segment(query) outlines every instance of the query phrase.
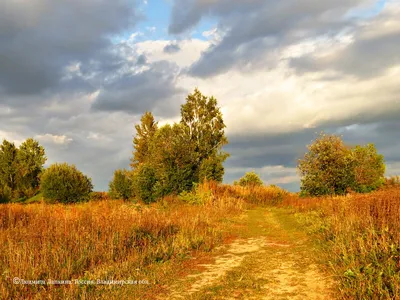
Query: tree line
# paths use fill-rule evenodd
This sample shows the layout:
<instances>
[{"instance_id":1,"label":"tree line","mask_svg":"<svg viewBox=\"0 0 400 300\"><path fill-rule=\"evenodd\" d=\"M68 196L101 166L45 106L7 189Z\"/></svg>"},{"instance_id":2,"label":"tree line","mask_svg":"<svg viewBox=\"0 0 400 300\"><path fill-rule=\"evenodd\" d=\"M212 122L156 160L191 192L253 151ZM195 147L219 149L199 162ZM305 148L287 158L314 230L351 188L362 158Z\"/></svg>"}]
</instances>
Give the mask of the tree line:
<instances>
[{"instance_id":1,"label":"tree line","mask_svg":"<svg viewBox=\"0 0 400 300\"><path fill-rule=\"evenodd\" d=\"M116 199L139 199L146 203L151 203L167 195L177 195L189 191L201 181L206 180L222 182L224 174L224 162L230 155L222 149L228 142L225 132L225 126L222 114L215 98L204 95L196 88L186 99L180 110L181 120L177 123L160 126L151 112L144 113L139 124L135 125L136 134L133 139L133 150L129 169L116 170L109 185L109 197ZM373 144L351 147L345 144L340 136L321 134L308 148L308 152L298 162L298 169L301 179L301 194L305 196L340 195L350 191L361 192L370 192L380 187L384 182L385 165L383 156L379 154ZM27 199L41 192L44 198L65 203L70 203L90 199L93 186L90 179L74 166L64 163L51 165L44 170L44 165L47 159L44 148L30 137L17 148L14 143L4 140L0 147L0 202L14 201ZM242 186L259 186L264 184L255 172L248 172L236 184Z\"/></svg>"}]
</instances>

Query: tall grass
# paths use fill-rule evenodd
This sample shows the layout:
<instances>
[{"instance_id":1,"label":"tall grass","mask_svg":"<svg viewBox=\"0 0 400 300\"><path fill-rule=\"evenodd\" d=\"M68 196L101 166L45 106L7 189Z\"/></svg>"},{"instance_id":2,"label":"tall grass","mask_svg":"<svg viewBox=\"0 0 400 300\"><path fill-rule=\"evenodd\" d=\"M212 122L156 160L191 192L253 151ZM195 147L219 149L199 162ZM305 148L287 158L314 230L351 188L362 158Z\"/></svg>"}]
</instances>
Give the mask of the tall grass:
<instances>
[{"instance_id":1,"label":"tall grass","mask_svg":"<svg viewBox=\"0 0 400 300\"><path fill-rule=\"evenodd\" d=\"M298 216L300 221L307 226L311 233L321 240L322 245L326 245L325 260L339 280L341 295L344 299L395 299L400 298L400 188L396 187L368 194L353 194L341 197L301 198L296 196L286 197L283 202L282 206L294 208L296 212L301 212Z\"/></svg>"},{"instance_id":2,"label":"tall grass","mask_svg":"<svg viewBox=\"0 0 400 300\"><path fill-rule=\"evenodd\" d=\"M17 277L26 280L70 280L74 279L87 280L137 280L145 279L152 283L157 282L162 275L142 271L160 263L187 256L193 251L209 251L222 241L223 220L241 212L245 206L241 200L230 198L214 198L200 206L193 206L180 203L176 198L170 197L153 206L147 206L119 201L102 201L71 205L31 204L27 205L15 204L0 205L0 294L4 299L89 298L94 295L99 295L99 289L110 288L105 286L71 285L13 285L13 278Z\"/></svg>"}]
</instances>

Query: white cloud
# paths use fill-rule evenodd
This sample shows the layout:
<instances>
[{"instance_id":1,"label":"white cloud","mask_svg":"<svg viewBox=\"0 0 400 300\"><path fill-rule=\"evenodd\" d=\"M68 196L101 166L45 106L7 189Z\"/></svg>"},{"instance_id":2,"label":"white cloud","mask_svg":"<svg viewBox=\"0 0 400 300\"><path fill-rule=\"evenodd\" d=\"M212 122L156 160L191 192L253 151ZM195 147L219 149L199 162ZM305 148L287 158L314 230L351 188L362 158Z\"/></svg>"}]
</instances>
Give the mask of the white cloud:
<instances>
[{"instance_id":1,"label":"white cloud","mask_svg":"<svg viewBox=\"0 0 400 300\"><path fill-rule=\"evenodd\" d=\"M73 141L73 139L65 135L55 135L47 133L48 134L40 135L36 135L35 138L36 138L40 141L46 143L52 143L58 145L67 145Z\"/></svg>"}]
</instances>

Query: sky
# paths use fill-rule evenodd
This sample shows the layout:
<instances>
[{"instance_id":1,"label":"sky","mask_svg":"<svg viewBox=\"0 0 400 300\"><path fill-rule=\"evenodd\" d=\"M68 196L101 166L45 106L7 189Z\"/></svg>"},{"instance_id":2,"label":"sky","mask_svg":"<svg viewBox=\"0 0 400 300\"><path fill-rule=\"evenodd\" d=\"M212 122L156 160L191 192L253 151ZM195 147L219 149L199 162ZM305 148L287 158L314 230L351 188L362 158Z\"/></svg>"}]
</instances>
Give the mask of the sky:
<instances>
[{"instance_id":1,"label":"sky","mask_svg":"<svg viewBox=\"0 0 400 300\"><path fill-rule=\"evenodd\" d=\"M299 179L296 169L297 160L307 151L306 147L321 131L342 135L345 142L351 145L374 143L381 154L385 155L387 176L400 174L400 0L346 0L328 1L306 0L87 0L0 0L0 137L19 144L29 137L35 138L45 147L48 159L46 166L60 161L74 164L92 179L96 190L106 190L115 169L129 167L135 126L145 111L152 111L160 124L179 121L180 106L197 86L203 94L216 97L223 113L229 143L224 149L232 155L226 160L224 182L231 183L250 171L256 171L267 184L275 184L292 191L299 190Z\"/></svg>"}]
</instances>

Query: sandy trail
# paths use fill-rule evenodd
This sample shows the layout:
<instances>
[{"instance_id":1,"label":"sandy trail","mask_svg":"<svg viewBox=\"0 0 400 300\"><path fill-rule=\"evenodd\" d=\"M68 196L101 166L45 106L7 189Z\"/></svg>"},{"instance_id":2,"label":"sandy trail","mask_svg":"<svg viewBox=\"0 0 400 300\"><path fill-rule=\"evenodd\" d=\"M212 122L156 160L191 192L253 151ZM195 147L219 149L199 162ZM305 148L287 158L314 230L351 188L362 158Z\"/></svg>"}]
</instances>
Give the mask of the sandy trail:
<instances>
[{"instance_id":1,"label":"sandy trail","mask_svg":"<svg viewBox=\"0 0 400 300\"><path fill-rule=\"evenodd\" d=\"M264 210L249 213L247 221L248 236L236 240L217 249L219 255L215 256L213 262L208 264L200 264L201 269L199 273L191 274L181 279L169 288L169 295L164 295L162 299L333 299L331 292L331 287L333 283L327 275L323 274L314 260L305 234L297 230L283 226L282 221L272 212Z\"/></svg>"}]
</instances>

